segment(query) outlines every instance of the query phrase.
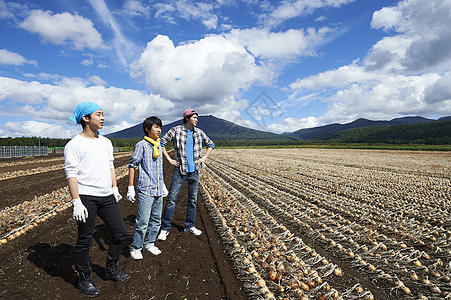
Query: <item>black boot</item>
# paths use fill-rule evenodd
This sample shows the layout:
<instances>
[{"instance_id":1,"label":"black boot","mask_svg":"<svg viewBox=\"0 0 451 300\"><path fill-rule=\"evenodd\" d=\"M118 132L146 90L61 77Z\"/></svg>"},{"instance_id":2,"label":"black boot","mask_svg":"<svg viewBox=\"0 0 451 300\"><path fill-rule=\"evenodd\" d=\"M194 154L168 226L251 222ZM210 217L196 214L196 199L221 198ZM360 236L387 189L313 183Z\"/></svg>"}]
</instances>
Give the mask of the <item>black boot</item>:
<instances>
[{"instance_id":1,"label":"black boot","mask_svg":"<svg viewBox=\"0 0 451 300\"><path fill-rule=\"evenodd\" d=\"M92 278L91 271L87 272L78 272L79 277L78 286L79 289L81 293L89 297L93 297L97 296L100 292L99 288L94 283Z\"/></svg>"},{"instance_id":2,"label":"black boot","mask_svg":"<svg viewBox=\"0 0 451 300\"><path fill-rule=\"evenodd\" d=\"M120 268L117 261L107 261L105 271L105 275L107 279L110 279L116 282L128 280L130 276L124 273Z\"/></svg>"}]
</instances>

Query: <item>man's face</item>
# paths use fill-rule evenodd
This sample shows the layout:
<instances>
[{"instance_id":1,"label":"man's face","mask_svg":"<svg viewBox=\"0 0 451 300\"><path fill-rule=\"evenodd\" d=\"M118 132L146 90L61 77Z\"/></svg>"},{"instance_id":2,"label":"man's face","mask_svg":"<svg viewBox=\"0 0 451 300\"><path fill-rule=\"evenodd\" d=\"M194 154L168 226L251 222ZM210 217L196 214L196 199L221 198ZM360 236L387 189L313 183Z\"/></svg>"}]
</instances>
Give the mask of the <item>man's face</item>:
<instances>
[{"instance_id":1,"label":"man's face","mask_svg":"<svg viewBox=\"0 0 451 300\"><path fill-rule=\"evenodd\" d=\"M153 124L150 130L150 131L146 129L149 135L149 137L153 139L154 140L158 139L161 133L161 127L156 124Z\"/></svg>"},{"instance_id":2,"label":"man's face","mask_svg":"<svg viewBox=\"0 0 451 300\"><path fill-rule=\"evenodd\" d=\"M98 130L103 128L104 124L104 118L103 111L100 109L94 112L95 113L90 114L90 118L83 116L84 119L87 124L89 124L93 130Z\"/></svg>"},{"instance_id":3,"label":"man's face","mask_svg":"<svg viewBox=\"0 0 451 300\"><path fill-rule=\"evenodd\" d=\"M198 119L198 115L196 114L192 115L188 120L188 122L192 124L194 127L197 126Z\"/></svg>"}]
</instances>

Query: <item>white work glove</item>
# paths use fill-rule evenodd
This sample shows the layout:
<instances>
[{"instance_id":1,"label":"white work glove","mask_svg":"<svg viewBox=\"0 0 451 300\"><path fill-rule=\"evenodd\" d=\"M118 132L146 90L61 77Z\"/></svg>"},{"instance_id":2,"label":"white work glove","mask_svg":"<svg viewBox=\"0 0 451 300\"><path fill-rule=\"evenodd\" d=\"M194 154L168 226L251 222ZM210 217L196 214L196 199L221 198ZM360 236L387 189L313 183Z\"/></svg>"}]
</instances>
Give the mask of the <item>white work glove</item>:
<instances>
[{"instance_id":1,"label":"white work glove","mask_svg":"<svg viewBox=\"0 0 451 300\"><path fill-rule=\"evenodd\" d=\"M86 223L86 219L88 218L88 211L84 205L82 203L80 198L77 198L72 200L73 208L73 219L77 221L78 222Z\"/></svg>"},{"instance_id":2,"label":"white work glove","mask_svg":"<svg viewBox=\"0 0 451 300\"><path fill-rule=\"evenodd\" d=\"M134 188L134 186L128 186L127 197L126 195L127 200L131 202L132 203L136 202L135 201L135 198L136 194Z\"/></svg>"},{"instance_id":3,"label":"white work glove","mask_svg":"<svg viewBox=\"0 0 451 300\"><path fill-rule=\"evenodd\" d=\"M162 196L165 197L169 196L168 195L168 191L164 183L163 184L163 192Z\"/></svg>"},{"instance_id":4,"label":"white work glove","mask_svg":"<svg viewBox=\"0 0 451 300\"><path fill-rule=\"evenodd\" d=\"M119 192L118 189L118 187L114 187L112 188L113 190L113 195L117 203L118 202L122 199L122 197Z\"/></svg>"}]
</instances>

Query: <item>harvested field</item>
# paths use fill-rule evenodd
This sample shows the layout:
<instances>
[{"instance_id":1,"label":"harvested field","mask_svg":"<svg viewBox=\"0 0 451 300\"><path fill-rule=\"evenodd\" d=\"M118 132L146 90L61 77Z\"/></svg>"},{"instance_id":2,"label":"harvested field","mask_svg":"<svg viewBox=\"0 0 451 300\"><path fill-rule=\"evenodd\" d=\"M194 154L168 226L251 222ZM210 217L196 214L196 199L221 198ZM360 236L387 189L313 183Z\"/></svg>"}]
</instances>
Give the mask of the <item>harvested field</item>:
<instances>
[{"instance_id":1,"label":"harvested field","mask_svg":"<svg viewBox=\"0 0 451 300\"><path fill-rule=\"evenodd\" d=\"M209 167L203 174L202 181L209 210L242 281L248 294L257 300L262 294L267 298L278 297L309 299L385 299L408 298L423 299L450 298L451 256L451 172L451 153L304 149L280 149L276 150L221 150L209 161Z\"/></svg>"},{"instance_id":2,"label":"harvested field","mask_svg":"<svg viewBox=\"0 0 451 300\"><path fill-rule=\"evenodd\" d=\"M103 279L104 262L110 233L99 219L91 252L95 280L101 290L99 298L132 299L368 299L451 299L451 152L430 152L312 149L237 150L216 149L207 162L208 168L202 170L197 227L206 233L198 237L182 234L187 190L182 191L173 221L174 226L166 242L156 242L163 252L158 256L146 255L143 261L134 261L129 257L128 248L137 207L124 199L119 203L128 227L129 237L119 265L132 276L127 283L114 283ZM0 297L4 299L63 299L82 298L75 287L72 254L76 236L76 224L72 219L63 170L58 168L62 161L57 158L37 159L0 161L1 235L8 240L0 248L0 278L3 287ZM120 191L125 198L127 185L125 165L130 154L116 157ZM173 169L165 163L165 178L168 186Z\"/></svg>"}]
</instances>

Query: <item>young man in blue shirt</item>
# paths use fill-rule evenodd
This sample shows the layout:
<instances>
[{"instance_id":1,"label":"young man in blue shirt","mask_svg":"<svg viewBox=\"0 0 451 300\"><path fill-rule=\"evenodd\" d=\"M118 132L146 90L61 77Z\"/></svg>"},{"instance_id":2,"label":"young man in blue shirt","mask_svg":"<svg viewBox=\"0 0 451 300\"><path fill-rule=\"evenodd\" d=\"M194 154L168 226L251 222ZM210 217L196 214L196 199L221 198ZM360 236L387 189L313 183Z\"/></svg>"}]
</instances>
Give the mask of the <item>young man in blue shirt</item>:
<instances>
[{"instance_id":1,"label":"young man in blue shirt","mask_svg":"<svg viewBox=\"0 0 451 300\"><path fill-rule=\"evenodd\" d=\"M195 235L199 235L203 232L194 226L196 214L198 185L199 181L198 167L203 165L207 158L213 150L215 146L211 140L201 129L197 128L198 114L194 109L186 109L183 114L183 125L176 126L172 128L165 134L161 140L162 151L164 155L173 166L175 166L168 195L164 209L162 218L161 231L158 237L159 240L165 240L169 233L171 226L170 222L173 216L177 198L181 188L185 181L188 183L188 198L186 218L184 223L185 227L184 231ZM169 141L173 142L176 153L176 160L172 159L166 151L165 146ZM206 153L202 156L202 146L207 145Z\"/></svg>"}]
</instances>

